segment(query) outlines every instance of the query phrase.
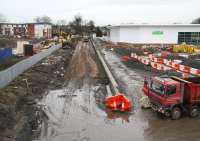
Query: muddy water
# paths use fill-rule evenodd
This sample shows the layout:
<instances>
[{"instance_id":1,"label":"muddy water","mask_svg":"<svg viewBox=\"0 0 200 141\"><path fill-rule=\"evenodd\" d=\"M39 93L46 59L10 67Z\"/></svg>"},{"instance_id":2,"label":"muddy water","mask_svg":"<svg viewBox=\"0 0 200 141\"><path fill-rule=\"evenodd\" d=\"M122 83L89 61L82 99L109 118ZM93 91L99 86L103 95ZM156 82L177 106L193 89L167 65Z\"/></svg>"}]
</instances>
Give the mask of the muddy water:
<instances>
[{"instance_id":1,"label":"muddy water","mask_svg":"<svg viewBox=\"0 0 200 141\"><path fill-rule=\"evenodd\" d=\"M46 96L37 104L42 106L44 113L41 128L40 138L37 140L44 141L198 141L200 137L199 131L200 127L200 119L191 119L187 117L183 117L181 120L175 121L169 119L158 117L152 110L141 110L138 102L142 94L141 88L142 88L144 72L125 67L118 57L111 52L105 52L105 57L109 64L121 87L132 101L134 105L133 110L129 113L124 114L114 113L105 108L103 101L106 95L105 90L105 85L100 84L96 81L94 76L99 74L96 68L90 66L97 66L96 61L94 58L94 53L89 44L79 44L77 48L79 51L73 56L71 66L68 71L71 75L69 83L61 89L47 92ZM76 75L76 72L85 72L80 75ZM82 61L79 59L86 57ZM75 56L78 59L74 59ZM83 64L86 64L86 68ZM91 64L91 59L93 60Z\"/></svg>"},{"instance_id":2,"label":"muddy water","mask_svg":"<svg viewBox=\"0 0 200 141\"><path fill-rule=\"evenodd\" d=\"M68 86L64 89L51 91L47 94L39 104L43 105L43 110L45 111L47 119L42 123L41 130L41 135L40 140L43 141L106 141L110 141L114 140L118 141L132 139L144 139L142 132L144 131L144 127L148 125L140 120L128 114L117 114L105 109L105 107L101 104L103 95L105 95L102 90L103 85L94 85L91 81L93 80L84 80L83 85L77 89L77 80L70 82ZM133 126L138 126L139 128L133 131Z\"/></svg>"}]
</instances>

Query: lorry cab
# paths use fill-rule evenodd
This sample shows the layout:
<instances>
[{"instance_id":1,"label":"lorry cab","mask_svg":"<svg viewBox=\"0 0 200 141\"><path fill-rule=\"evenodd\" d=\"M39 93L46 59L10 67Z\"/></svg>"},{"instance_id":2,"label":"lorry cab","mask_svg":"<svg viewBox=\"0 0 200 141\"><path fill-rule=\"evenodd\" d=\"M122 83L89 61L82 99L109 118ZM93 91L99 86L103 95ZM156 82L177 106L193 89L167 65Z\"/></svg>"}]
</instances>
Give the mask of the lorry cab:
<instances>
[{"instance_id":1,"label":"lorry cab","mask_svg":"<svg viewBox=\"0 0 200 141\"><path fill-rule=\"evenodd\" d=\"M196 78L184 79L176 77L155 77L151 78L150 83L145 80L143 90L144 94L149 98L151 104L151 108L154 110L167 116L171 116L173 120L174 119L177 119L181 117L181 113L186 109L190 109L190 115L195 116L197 115L198 110L197 108L193 109L200 103L200 84L194 83L190 81L199 80L200 80L200 78ZM199 101L195 104L194 101Z\"/></svg>"}]
</instances>

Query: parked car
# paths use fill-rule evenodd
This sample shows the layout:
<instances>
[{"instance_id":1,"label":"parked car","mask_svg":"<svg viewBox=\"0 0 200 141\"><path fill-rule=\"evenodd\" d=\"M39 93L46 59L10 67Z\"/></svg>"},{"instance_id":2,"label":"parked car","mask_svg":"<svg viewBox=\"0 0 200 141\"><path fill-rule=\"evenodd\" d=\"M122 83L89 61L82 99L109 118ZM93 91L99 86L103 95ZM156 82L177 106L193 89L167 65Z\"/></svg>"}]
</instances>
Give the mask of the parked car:
<instances>
[{"instance_id":1,"label":"parked car","mask_svg":"<svg viewBox=\"0 0 200 141\"><path fill-rule=\"evenodd\" d=\"M88 42L89 41L89 37L88 36L84 36L83 38L83 42Z\"/></svg>"}]
</instances>

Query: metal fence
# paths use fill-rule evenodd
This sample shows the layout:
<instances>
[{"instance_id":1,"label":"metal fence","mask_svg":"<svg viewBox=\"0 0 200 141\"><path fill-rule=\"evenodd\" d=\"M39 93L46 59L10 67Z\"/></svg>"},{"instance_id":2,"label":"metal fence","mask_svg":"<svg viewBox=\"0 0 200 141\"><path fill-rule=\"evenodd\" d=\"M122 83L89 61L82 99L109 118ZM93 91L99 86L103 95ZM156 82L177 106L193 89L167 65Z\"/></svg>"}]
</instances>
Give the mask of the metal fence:
<instances>
[{"instance_id":1,"label":"metal fence","mask_svg":"<svg viewBox=\"0 0 200 141\"><path fill-rule=\"evenodd\" d=\"M61 44L60 44L53 46L47 50L46 50L35 55L26 59L21 61L7 69L2 71L0 71L0 88L2 88L6 86L7 85L19 75L31 67L44 58L48 56L52 53L60 48L61 48Z\"/></svg>"}]
</instances>

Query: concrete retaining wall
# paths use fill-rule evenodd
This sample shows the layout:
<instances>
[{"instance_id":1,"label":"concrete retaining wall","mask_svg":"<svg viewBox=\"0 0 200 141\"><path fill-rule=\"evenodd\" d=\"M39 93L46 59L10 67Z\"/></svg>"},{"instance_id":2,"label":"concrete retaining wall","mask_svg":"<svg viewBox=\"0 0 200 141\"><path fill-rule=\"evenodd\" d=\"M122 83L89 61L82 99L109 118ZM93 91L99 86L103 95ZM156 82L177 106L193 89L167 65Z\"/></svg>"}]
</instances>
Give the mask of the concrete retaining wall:
<instances>
[{"instance_id":1,"label":"concrete retaining wall","mask_svg":"<svg viewBox=\"0 0 200 141\"><path fill-rule=\"evenodd\" d=\"M106 63L106 62L102 54L101 53L101 52L96 46L93 40L91 40L92 45L94 48L95 52L96 52L99 59L108 77L110 81L111 89L113 91L113 95L114 95L120 92L119 89L118 83L116 81L107 64Z\"/></svg>"}]
</instances>

